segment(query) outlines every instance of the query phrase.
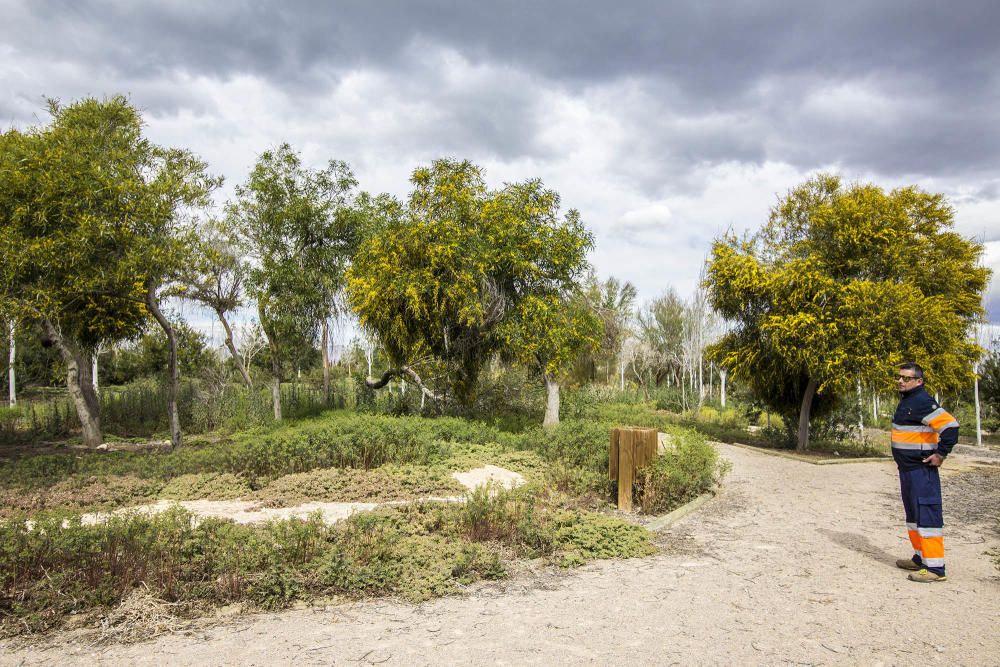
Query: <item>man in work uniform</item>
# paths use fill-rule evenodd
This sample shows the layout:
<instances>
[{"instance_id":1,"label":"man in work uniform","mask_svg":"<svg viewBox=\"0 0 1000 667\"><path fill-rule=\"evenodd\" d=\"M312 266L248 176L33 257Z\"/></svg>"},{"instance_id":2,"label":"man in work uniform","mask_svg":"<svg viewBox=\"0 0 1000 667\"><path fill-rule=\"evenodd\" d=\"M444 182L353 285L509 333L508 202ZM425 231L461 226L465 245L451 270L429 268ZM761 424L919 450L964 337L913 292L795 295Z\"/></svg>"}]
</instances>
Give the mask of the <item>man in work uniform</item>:
<instances>
[{"instance_id":1,"label":"man in work uniform","mask_svg":"<svg viewBox=\"0 0 1000 667\"><path fill-rule=\"evenodd\" d=\"M959 424L954 417L938 405L924 388L923 369L915 363L909 362L898 367L897 387L902 397L894 415L891 434L893 456L898 468L902 498L909 538L915 552L911 559L898 559L895 564L900 568L913 571L909 574L909 580L926 583L945 581L942 505L939 468L957 440Z\"/></svg>"}]
</instances>

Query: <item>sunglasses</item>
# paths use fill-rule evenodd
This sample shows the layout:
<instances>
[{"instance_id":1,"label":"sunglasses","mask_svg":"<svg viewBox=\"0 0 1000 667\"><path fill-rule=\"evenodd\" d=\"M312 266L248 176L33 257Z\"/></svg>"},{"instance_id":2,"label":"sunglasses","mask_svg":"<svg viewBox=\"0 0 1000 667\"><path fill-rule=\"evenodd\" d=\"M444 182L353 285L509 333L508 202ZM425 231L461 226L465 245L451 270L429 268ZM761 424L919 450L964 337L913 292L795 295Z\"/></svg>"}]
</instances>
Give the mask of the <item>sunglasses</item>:
<instances>
[{"instance_id":1,"label":"sunglasses","mask_svg":"<svg viewBox=\"0 0 1000 667\"><path fill-rule=\"evenodd\" d=\"M914 380L920 379L922 379L914 376L909 376L899 375L895 378L899 381L906 382Z\"/></svg>"}]
</instances>

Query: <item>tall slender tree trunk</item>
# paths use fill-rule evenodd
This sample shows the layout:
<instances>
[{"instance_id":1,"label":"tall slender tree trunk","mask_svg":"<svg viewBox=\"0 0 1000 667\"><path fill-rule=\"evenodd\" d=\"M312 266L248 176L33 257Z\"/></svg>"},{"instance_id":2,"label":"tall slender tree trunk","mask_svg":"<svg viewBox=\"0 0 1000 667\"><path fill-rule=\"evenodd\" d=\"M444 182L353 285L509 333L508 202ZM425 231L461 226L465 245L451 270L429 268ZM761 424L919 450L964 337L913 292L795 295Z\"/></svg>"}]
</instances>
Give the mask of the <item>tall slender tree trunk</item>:
<instances>
[{"instance_id":1,"label":"tall slender tree trunk","mask_svg":"<svg viewBox=\"0 0 1000 667\"><path fill-rule=\"evenodd\" d=\"M981 412L979 385L979 367L978 364L974 367L974 394L976 421L976 438L977 446L982 446L982 435Z\"/></svg>"},{"instance_id":2,"label":"tall slender tree trunk","mask_svg":"<svg viewBox=\"0 0 1000 667\"><path fill-rule=\"evenodd\" d=\"M282 413L280 387L281 367L280 348L273 332L269 331L265 323L267 322L263 306L258 301L258 314L261 327L267 339L271 355L271 366L272 372L271 387L273 411L274 417L276 421L282 421Z\"/></svg>"},{"instance_id":3,"label":"tall slender tree trunk","mask_svg":"<svg viewBox=\"0 0 1000 667\"><path fill-rule=\"evenodd\" d=\"M546 409L543 421L543 428L551 428L559 425L560 396L559 391L559 385L556 379L548 374L545 374L544 377L547 393Z\"/></svg>"},{"instance_id":4,"label":"tall slender tree trunk","mask_svg":"<svg viewBox=\"0 0 1000 667\"><path fill-rule=\"evenodd\" d=\"M809 431L811 408L818 384L815 379L809 379L801 404L798 429L798 437L796 449L799 452L804 452L808 450L809 442Z\"/></svg>"},{"instance_id":5,"label":"tall slender tree trunk","mask_svg":"<svg viewBox=\"0 0 1000 667\"><path fill-rule=\"evenodd\" d=\"M682 367L680 382L682 394L682 413L687 410L687 392L686 394L687 386L685 380L684 374L684 370Z\"/></svg>"},{"instance_id":6,"label":"tall slender tree trunk","mask_svg":"<svg viewBox=\"0 0 1000 667\"><path fill-rule=\"evenodd\" d=\"M99 357L99 351L96 350L91 356L91 369L92 383L95 393L99 394L100 390L99 381L99 365L98 361Z\"/></svg>"},{"instance_id":7,"label":"tall slender tree trunk","mask_svg":"<svg viewBox=\"0 0 1000 667\"><path fill-rule=\"evenodd\" d=\"M216 309L216 313L224 328L226 335L225 341L227 348L230 353L234 363L237 367L247 388L253 388L253 383L247 367L244 366L241 355L238 352L235 345L231 328L222 310Z\"/></svg>"},{"instance_id":8,"label":"tall slender tree trunk","mask_svg":"<svg viewBox=\"0 0 1000 667\"><path fill-rule=\"evenodd\" d=\"M322 355L323 377L323 386L324 398L326 405L330 405L330 367L329 344L329 319L324 317L322 324Z\"/></svg>"},{"instance_id":9,"label":"tall slender tree trunk","mask_svg":"<svg viewBox=\"0 0 1000 667\"><path fill-rule=\"evenodd\" d=\"M168 348L168 418L172 450L182 445L182 436L177 399L179 380L179 372L176 334L170 322L161 312L158 305L158 301L154 287L147 289L146 306L163 330L167 338Z\"/></svg>"},{"instance_id":10,"label":"tall slender tree trunk","mask_svg":"<svg viewBox=\"0 0 1000 667\"><path fill-rule=\"evenodd\" d=\"M276 421L282 421L282 412L280 388L281 362L276 344L271 343L271 355L272 377L271 388L273 408L273 414Z\"/></svg>"},{"instance_id":11,"label":"tall slender tree trunk","mask_svg":"<svg viewBox=\"0 0 1000 667\"><path fill-rule=\"evenodd\" d=\"M727 374L727 370L720 369L720 394L721 406L724 410L726 406L726 394Z\"/></svg>"},{"instance_id":12,"label":"tall slender tree trunk","mask_svg":"<svg viewBox=\"0 0 1000 667\"><path fill-rule=\"evenodd\" d=\"M85 446L93 448L103 443L100 425L99 402L93 389L90 368L81 352L65 339L52 323L47 319L42 319L42 328L45 335L59 350L67 369L67 388L81 424L82 439Z\"/></svg>"},{"instance_id":13,"label":"tall slender tree trunk","mask_svg":"<svg viewBox=\"0 0 1000 667\"><path fill-rule=\"evenodd\" d=\"M859 406L859 439L863 442L865 438L864 427L864 414L865 410L864 401L864 397L862 391L862 387L860 377L857 381L857 387Z\"/></svg>"},{"instance_id":14,"label":"tall slender tree trunk","mask_svg":"<svg viewBox=\"0 0 1000 667\"><path fill-rule=\"evenodd\" d=\"M16 375L15 371L16 353L16 327L15 322L11 320L9 326L9 348L8 371L8 381L9 407L15 407L17 402L16 395Z\"/></svg>"}]
</instances>

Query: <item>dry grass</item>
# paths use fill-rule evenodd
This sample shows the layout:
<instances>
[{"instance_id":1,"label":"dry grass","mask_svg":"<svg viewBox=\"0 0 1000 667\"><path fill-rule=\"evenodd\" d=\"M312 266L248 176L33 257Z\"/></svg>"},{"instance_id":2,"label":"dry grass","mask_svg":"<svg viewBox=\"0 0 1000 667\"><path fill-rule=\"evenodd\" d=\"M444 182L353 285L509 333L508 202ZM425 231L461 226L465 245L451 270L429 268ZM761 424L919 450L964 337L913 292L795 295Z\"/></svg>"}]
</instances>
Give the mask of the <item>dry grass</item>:
<instances>
[{"instance_id":1,"label":"dry grass","mask_svg":"<svg viewBox=\"0 0 1000 667\"><path fill-rule=\"evenodd\" d=\"M127 644L141 642L163 634L183 629L186 623L173 612L181 603L170 603L157 598L149 592L148 588L144 586L135 589L125 597L119 605L101 618L99 635L95 641L96 644Z\"/></svg>"}]
</instances>

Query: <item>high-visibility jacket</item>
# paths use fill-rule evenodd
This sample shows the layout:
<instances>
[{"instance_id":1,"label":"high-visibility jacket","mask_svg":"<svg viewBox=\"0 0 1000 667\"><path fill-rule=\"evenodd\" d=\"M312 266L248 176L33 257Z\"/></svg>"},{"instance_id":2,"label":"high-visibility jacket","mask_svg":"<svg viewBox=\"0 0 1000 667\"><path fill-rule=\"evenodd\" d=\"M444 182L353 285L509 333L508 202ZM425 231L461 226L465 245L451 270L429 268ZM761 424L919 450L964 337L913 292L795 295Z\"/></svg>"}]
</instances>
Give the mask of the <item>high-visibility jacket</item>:
<instances>
[{"instance_id":1,"label":"high-visibility jacket","mask_svg":"<svg viewBox=\"0 0 1000 667\"><path fill-rule=\"evenodd\" d=\"M893 457L902 469L911 469L925 465L921 461L932 453L937 453L943 458L949 454L957 441L959 425L955 417L940 407L922 386L903 393L893 418L891 436Z\"/></svg>"}]
</instances>

